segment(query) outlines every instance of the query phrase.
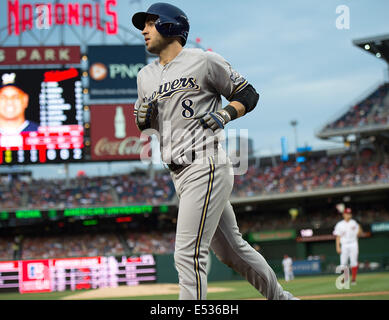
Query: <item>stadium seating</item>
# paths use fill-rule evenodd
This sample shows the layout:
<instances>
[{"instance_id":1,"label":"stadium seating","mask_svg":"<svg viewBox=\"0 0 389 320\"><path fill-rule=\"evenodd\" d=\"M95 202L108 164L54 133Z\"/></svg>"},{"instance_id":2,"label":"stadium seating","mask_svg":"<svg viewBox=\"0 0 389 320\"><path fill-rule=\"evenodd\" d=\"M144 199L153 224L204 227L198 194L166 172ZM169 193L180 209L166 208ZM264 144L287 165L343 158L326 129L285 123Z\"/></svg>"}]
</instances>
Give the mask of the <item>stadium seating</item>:
<instances>
[{"instance_id":1,"label":"stadium seating","mask_svg":"<svg viewBox=\"0 0 389 320\"><path fill-rule=\"evenodd\" d=\"M101 232L96 234L78 234L74 235L68 234L60 236L42 236L28 237L30 236L24 237L21 252L21 259L32 259L41 258L45 259L52 258L79 257L97 256L120 255L124 253L124 249L118 237L112 233L105 233Z\"/></svg>"},{"instance_id":2,"label":"stadium seating","mask_svg":"<svg viewBox=\"0 0 389 320\"><path fill-rule=\"evenodd\" d=\"M340 117L326 126L323 131L328 130L341 129L366 126L369 125L377 125L389 123L389 83L385 83L381 85L372 93L367 97L358 103L352 106Z\"/></svg>"},{"instance_id":3,"label":"stadium seating","mask_svg":"<svg viewBox=\"0 0 389 320\"><path fill-rule=\"evenodd\" d=\"M174 199L175 192L173 184L168 171L160 171L153 180L143 176L123 175L99 177L78 177L67 181L62 179L46 180L36 180L32 179L30 183L17 181L11 184L1 184L0 191L1 207L5 209L35 209L68 208L138 204L145 204L156 205L169 202ZM357 163L354 154L345 154L343 155L312 157L303 163L291 162L281 162L270 165L250 166L244 175L236 175L232 193L232 197L245 197L294 192L303 192L327 188L347 187L389 182L389 158L387 154L383 162L375 159L374 155Z\"/></svg>"},{"instance_id":4,"label":"stadium seating","mask_svg":"<svg viewBox=\"0 0 389 320\"><path fill-rule=\"evenodd\" d=\"M273 166L251 167L245 175L235 176L235 180L233 192L233 196L238 197L243 197L276 193L299 192L328 188L347 187L351 186L366 185L377 183L389 183L389 158L382 162L371 160L366 162L356 163L355 158L351 155L341 156L323 157L309 160L303 163L290 162L288 163L279 163Z\"/></svg>"}]
</instances>

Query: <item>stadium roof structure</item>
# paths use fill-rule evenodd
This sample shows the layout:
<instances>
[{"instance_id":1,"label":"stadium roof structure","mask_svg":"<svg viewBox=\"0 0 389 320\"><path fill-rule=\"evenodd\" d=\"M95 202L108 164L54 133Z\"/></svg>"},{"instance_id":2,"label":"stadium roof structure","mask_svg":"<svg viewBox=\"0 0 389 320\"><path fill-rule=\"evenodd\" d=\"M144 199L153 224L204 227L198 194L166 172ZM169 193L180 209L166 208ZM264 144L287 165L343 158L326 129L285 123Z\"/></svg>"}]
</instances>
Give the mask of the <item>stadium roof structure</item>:
<instances>
[{"instance_id":1,"label":"stadium roof structure","mask_svg":"<svg viewBox=\"0 0 389 320\"><path fill-rule=\"evenodd\" d=\"M389 122L386 123L376 124L371 124L355 127L349 127L341 129L331 129L327 126L331 123L326 123L316 134L317 137L321 139L326 139L338 137L343 137L345 138L350 135L356 135L362 138L365 137L381 135L389 139ZM381 59L387 63L389 71L389 34L382 35L356 39L351 42L364 51L371 54L377 58ZM336 121L341 118L347 111L346 111L335 120Z\"/></svg>"},{"instance_id":2,"label":"stadium roof structure","mask_svg":"<svg viewBox=\"0 0 389 320\"><path fill-rule=\"evenodd\" d=\"M353 40L353 44L358 47L371 54L372 54L378 58L381 58L386 61L387 64L389 64L389 34L384 34L386 35L374 36L375 37L362 38Z\"/></svg>"}]
</instances>

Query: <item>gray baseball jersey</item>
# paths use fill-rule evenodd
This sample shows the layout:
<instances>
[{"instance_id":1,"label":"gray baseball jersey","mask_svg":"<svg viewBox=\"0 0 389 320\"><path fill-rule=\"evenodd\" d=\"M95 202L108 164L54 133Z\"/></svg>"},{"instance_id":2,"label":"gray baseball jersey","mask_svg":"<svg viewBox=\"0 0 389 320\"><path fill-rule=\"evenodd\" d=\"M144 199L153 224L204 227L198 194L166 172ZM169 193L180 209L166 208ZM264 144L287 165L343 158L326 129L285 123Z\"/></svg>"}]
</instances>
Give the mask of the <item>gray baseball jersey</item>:
<instances>
[{"instance_id":1,"label":"gray baseball jersey","mask_svg":"<svg viewBox=\"0 0 389 320\"><path fill-rule=\"evenodd\" d=\"M157 59L142 69L138 74L138 99L135 105L136 110L143 103L155 101L158 109L158 116L152 127L159 131L162 160L167 163L182 163L188 160L184 157L192 151L201 152L207 143L214 143L195 118L209 111L216 111L222 107L221 95L228 99L235 93L244 88L248 83L241 75L232 69L231 65L216 53L194 49L183 49L175 59L163 67Z\"/></svg>"},{"instance_id":2,"label":"gray baseball jersey","mask_svg":"<svg viewBox=\"0 0 389 320\"><path fill-rule=\"evenodd\" d=\"M179 278L180 299L206 299L207 289L207 265L209 249L213 250L219 259L246 278L256 289L269 299L295 299L290 293L282 289L273 271L262 256L243 239L236 222L235 214L229 200L233 184L233 175L232 164L224 153L225 162L218 162L219 153L225 152L218 147L215 154L203 158L204 162L194 163L177 172L170 171L179 200L174 259ZM228 99L248 85L247 81L238 73L219 55L211 52L205 52L199 49L183 49L171 62L163 66L156 60L142 69L138 75L138 99L135 106L137 109L143 103L155 101L159 112L152 122L152 127L160 132L162 160L170 164L172 159L175 163L187 162L185 158L193 150L200 152L211 141L196 118L207 112L215 111L221 108L221 95Z\"/></svg>"}]
</instances>

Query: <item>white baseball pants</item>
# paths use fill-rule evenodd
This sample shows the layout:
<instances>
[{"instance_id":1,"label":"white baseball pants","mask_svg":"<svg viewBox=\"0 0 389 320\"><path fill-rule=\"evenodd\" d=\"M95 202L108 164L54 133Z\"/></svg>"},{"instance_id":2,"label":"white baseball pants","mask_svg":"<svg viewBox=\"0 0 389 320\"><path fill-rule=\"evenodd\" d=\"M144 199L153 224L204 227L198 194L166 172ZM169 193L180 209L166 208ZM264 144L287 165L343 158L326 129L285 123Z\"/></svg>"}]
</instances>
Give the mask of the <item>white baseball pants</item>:
<instances>
[{"instance_id":1,"label":"white baseball pants","mask_svg":"<svg viewBox=\"0 0 389 320\"><path fill-rule=\"evenodd\" d=\"M358 243L354 243L350 244L342 244L341 246L340 263L343 267L348 265L348 261L350 261L350 267L353 267L358 266L358 254L359 250L358 247Z\"/></svg>"}]
</instances>

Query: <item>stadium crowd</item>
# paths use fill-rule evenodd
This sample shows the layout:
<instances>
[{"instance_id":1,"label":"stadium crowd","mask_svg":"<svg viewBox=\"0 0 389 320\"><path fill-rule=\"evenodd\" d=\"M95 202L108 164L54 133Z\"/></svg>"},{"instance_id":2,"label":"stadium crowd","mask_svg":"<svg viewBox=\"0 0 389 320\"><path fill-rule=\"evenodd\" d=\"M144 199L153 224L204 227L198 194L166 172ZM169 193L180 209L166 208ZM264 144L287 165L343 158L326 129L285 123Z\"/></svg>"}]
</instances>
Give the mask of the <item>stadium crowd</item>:
<instances>
[{"instance_id":1,"label":"stadium crowd","mask_svg":"<svg viewBox=\"0 0 389 320\"><path fill-rule=\"evenodd\" d=\"M156 175L154 179L150 179L140 176L123 175L117 176L89 177L83 176L67 180L63 179L32 179L28 182L21 182L14 178L12 183L2 183L0 189L0 201L2 209L39 209L62 208L72 208L94 206L102 206L134 204L149 204L153 205L170 201L175 193L174 187L169 174L164 172Z\"/></svg>"},{"instance_id":2,"label":"stadium crowd","mask_svg":"<svg viewBox=\"0 0 389 320\"><path fill-rule=\"evenodd\" d=\"M1 237L0 240L0 261L3 260L10 260L15 258L17 257L13 254L19 250L17 246L15 239L11 237Z\"/></svg>"},{"instance_id":3,"label":"stadium crowd","mask_svg":"<svg viewBox=\"0 0 389 320\"><path fill-rule=\"evenodd\" d=\"M92 206L103 204L110 205L114 204L114 195L110 183L110 178L102 177L78 177L69 181L63 180L32 180L27 189L27 208L54 208L52 207L65 208Z\"/></svg>"},{"instance_id":4,"label":"stadium crowd","mask_svg":"<svg viewBox=\"0 0 389 320\"><path fill-rule=\"evenodd\" d=\"M235 176L233 196L240 197L244 197L267 194L276 193L311 191L316 189L346 187L379 183L389 183L389 160L387 157L382 163L375 160L369 160L361 161L358 165L353 156L347 155L342 156L324 157L313 159L309 159L303 163L280 163L273 166L257 167L251 165L245 175Z\"/></svg>"},{"instance_id":5,"label":"stadium crowd","mask_svg":"<svg viewBox=\"0 0 389 320\"><path fill-rule=\"evenodd\" d=\"M37 180L33 179L29 182L15 180L11 183L2 183L0 189L1 209L39 209L62 208L73 208L89 206L100 206L142 204L156 205L174 200L175 190L170 175L167 170L156 173L154 180L138 175L124 175L100 177L77 177L67 181L63 179L45 180ZM292 162L280 162L270 165L250 165L245 175L236 175L232 193L232 197L244 197L257 196L276 193L280 194L290 192L303 192L326 188L348 187L389 182L389 158L387 154L383 161L375 160L374 155L364 158L357 163L355 155L346 154L342 155L313 157L302 163Z\"/></svg>"},{"instance_id":6,"label":"stadium crowd","mask_svg":"<svg viewBox=\"0 0 389 320\"><path fill-rule=\"evenodd\" d=\"M6 176L0 176L0 209L17 208L22 207L22 198L27 186L27 183L17 180L11 180Z\"/></svg>"},{"instance_id":7,"label":"stadium crowd","mask_svg":"<svg viewBox=\"0 0 389 320\"><path fill-rule=\"evenodd\" d=\"M389 83L385 83L381 85L371 94L367 98L352 106L341 117L327 125L323 130L340 129L358 127L369 125L377 125L389 123Z\"/></svg>"},{"instance_id":8,"label":"stadium crowd","mask_svg":"<svg viewBox=\"0 0 389 320\"><path fill-rule=\"evenodd\" d=\"M105 233L91 234L83 234L60 236L24 237L21 248L21 259L45 258L43 259L52 258L79 257L97 256L100 255L104 256L113 255L120 255L124 253L124 249L117 237L112 233Z\"/></svg>"},{"instance_id":9,"label":"stadium crowd","mask_svg":"<svg viewBox=\"0 0 389 320\"><path fill-rule=\"evenodd\" d=\"M155 254L161 254L172 253L174 252L175 238L175 232L165 232L167 233L159 232L148 233L136 232L132 232L126 231L125 236L126 242L131 253L136 254L146 253Z\"/></svg>"}]
</instances>

